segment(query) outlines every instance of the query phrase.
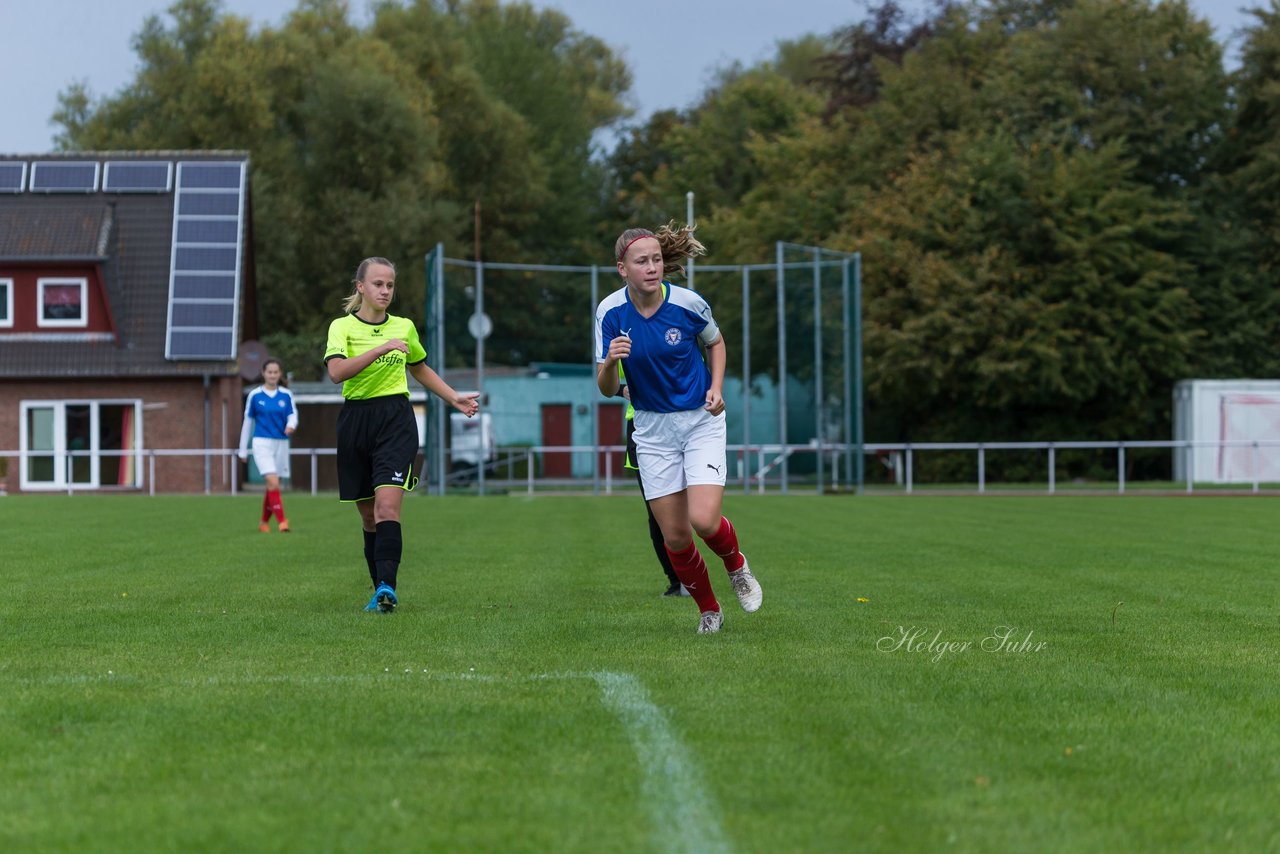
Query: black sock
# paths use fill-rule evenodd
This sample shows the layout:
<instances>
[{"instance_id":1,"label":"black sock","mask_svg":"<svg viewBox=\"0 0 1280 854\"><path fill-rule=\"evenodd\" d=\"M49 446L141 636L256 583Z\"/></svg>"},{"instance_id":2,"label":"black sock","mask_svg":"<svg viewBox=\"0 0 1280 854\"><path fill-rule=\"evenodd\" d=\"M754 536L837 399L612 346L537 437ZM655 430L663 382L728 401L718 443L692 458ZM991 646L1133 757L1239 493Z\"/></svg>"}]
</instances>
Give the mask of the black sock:
<instances>
[{"instance_id":1,"label":"black sock","mask_svg":"<svg viewBox=\"0 0 1280 854\"><path fill-rule=\"evenodd\" d=\"M376 531L362 531L364 538L364 553L371 581L376 588L377 585L377 571L375 557L375 546L377 535Z\"/></svg>"},{"instance_id":2,"label":"black sock","mask_svg":"<svg viewBox=\"0 0 1280 854\"><path fill-rule=\"evenodd\" d=\"M394 589L396 588L397 574L402 552L401 524L397 521L385 521L377 523L376 540L374 552L377 572L377 583L387 585Z\"/></svg>"}]
</instances>

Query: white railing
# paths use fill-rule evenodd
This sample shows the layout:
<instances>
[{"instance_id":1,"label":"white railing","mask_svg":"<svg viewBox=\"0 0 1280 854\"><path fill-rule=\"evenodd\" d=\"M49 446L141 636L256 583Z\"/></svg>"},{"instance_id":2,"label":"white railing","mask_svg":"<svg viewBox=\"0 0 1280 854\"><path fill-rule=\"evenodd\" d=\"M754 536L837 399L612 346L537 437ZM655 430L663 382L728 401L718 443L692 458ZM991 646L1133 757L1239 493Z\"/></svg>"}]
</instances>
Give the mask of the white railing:
<instances>
[{"instance_id":1,"label":"white railing","mask_svg":"<svg viewBox=\"0 0 1280 854\"><path fill-rule=\"evenodd\" d=\"M1161 449L1183 453L1184 491L1191 494L1196 488L1193 454L1198 449L1248 448L1250 478L1231 482L1259 493L1264 482L1280 482L1263 478L1262 450L1280 447L1280 440L1187 441L1183 440L940 443L868 443L860 447L862 455L889 455L895 475L894 490L910 494L918 489L915 472L918 454L937 452L967 452L976 455L976 493L989 493L987 478L988 453L1003 451L1044 452L1045 492L1057 493L1057 453L1068 450L1113 451L1117 475L1115 492L1125 493L1130 484L1126 480L1127 451ZM506 490L521 487L532 496L540 485L546 490L569 488L607 494L635 488L632 473L614 469L615 458L625 452L624 445L535 446L500 450L500 459L485 463L486 479L478 488L483 493L485 485ZM44 485L26 483L28 491L65 491L70 493L118 488L75 481L77 459L138 459L144 463L143 484L122 488L156 495L161 490L156 471L157 459L187 457L204 459L204 491L237 493L242 489L235 449L143 449L111 451L38 451L0 450L0 459L15 459L24 470L29 458L52 459L62 467L63 479ZM792 485L809 486L809 482L796 477L782 478L783 461L811 454L816 455L814 491L855 489L851 464L860 449L840 443L796 445L767 444L727 446L731 474L728 487L763 494L769 487L786 493ZM546 477L546 455L569 456L572 471L572 456L589 454L591 476ZM291 448L290 457L307 459L311 495L320 492L319 458L337 456L334 448ZM454 483L472 484L478 466L458 467L446 478ZM1232 484L1203 480L1221 489ZM219 488L211 486L216 464ZM1005 489L1028 490L1006 484ZM517 467L524 470L522 477L515 474Z\"/></svg>"}]
</instances>

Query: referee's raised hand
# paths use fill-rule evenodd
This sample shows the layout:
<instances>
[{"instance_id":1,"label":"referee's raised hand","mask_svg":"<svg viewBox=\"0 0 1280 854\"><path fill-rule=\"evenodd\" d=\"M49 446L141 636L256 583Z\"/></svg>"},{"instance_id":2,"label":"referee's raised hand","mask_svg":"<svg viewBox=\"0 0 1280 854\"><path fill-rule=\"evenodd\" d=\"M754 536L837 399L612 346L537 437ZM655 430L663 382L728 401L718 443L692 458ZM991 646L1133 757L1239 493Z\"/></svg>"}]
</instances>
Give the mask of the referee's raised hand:
<instances>
[{"instance_id":1,"label":"referee's raised hand","mask_svg":"<svg viewBox=\"0 0 1280 854\"><path fill-rule=\"evenodd\" d=\"M451 403L456 409L469 418L475 415L479 408L479 392L459 393Z\"/></svg>"}]
</instances>

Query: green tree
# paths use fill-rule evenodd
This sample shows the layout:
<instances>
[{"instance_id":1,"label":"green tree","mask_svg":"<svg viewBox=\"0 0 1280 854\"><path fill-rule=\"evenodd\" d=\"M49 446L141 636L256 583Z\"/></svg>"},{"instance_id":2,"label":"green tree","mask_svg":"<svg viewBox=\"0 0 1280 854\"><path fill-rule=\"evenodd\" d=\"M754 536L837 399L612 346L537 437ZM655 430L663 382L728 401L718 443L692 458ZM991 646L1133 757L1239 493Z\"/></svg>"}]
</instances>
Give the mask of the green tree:
<instances>
[{"instance_id":1,"label":"green tree","mask_svg":"<svg viewBox=\"0 0 1280 854\"><path fill-rule=\"evenodd\" d=\"M369 29L351 25L346 3L335 0L303 0L281 27L255 30L243 19L224 14L216 0L178 0L164 18L150 17L134 41L140 67L135 80L118 95L95 102L84 86L73 86L62 97L60 143L67 149L239 149L251 152L256 257L263 328L273 349L288 355L298 376L319 375L319 339L347 291L357 262L369 254L385 255L399 262L398 312L420 318L424 253L439 240L451 247L471 245L474 201L484 205L486 254L490 257L564 256L589 223L580 212L593 209L599 192L590 179L590 140L595 130L621 115L620 96L630 82L623 67L600 42L572 31L559 13L535 13L526 3L500 7L491 2L380 4ZM519 312L494 312L497 339L519 340ZM544 100L513 84L538 79ZM496 302L521 305L519 292ZM466 348L456 341L451 351L464 358Z\"/></svg>"},{"instance_id":2,"label":"green tree","mask_svg":"<svg viewBox=\"0 0 1280 854\"><path fill-rule=\"evenodd\" d=\"M1226 88L1219 49L1182 3L1076 1L1010 2L943 8L908 34L882 28L881 49L863 43L854 72L829 83L837 113L809 118L752 153L762 178L715 222L718 236L741 252L759 238L797 240L863 253L866 274L865 329L868 394L877 436L900 438L1044 438L1161 435L1168 427L1171 384L1187 373L1204 334L1195 293L1204 290L1195 261L1198 198L1225 120ZM767 351L752 364L770 368ZM767 327L754 337L769 342Z\"/></svg>"},{"instance_id":3,"label":"green tree","mask_svg":"<svg viewBox=\"0 0 1280 854\"><path fill-rule=\"evenodd\" d=\"M1255 22L1245 30L1241 53L1241 66L1234 76L1235 107L1229 123L1229 132L1214 163L1218 178L1205 192L1201 210L1202 255L1197 259L1207 286L1197 294L1207 333L1198 353L1197 373L1202 376L1274 376L1280 373L1280 284L1276 281L1280 268L1280 83L1280 4L1273 0L1266 7L1250 10Z\"/></svg>"}]
</instances>

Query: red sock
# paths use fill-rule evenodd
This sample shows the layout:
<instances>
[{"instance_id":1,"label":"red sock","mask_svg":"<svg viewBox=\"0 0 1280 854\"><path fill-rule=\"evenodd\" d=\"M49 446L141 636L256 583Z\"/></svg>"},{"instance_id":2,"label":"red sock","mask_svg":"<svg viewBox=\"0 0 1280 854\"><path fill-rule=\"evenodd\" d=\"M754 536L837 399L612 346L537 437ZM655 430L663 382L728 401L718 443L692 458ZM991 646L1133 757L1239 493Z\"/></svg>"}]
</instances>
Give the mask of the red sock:
<instances>
[{"instance_id":1,"label":"red sock","mask_svg":"<svg viewBox=\"0 0 1280 854\"><path fill-rule=\"evenodd\" d=\"M270 512L275 515L277 522L284 522L285 518L282 505L282 498L279 490L271 490L267 492L267 497L269 504Z\"/></svg>"},{"instance_id":2,"label":"red sock","mask_svg":"<svg viewBox=\"0 0 1280 854\"><path fill-rule=\"evenodd\" d=\"M719 529L713 536L703 539L708 545L723 561L727 572L733 572L741 568L745 563L745 559L740 551L735 529L726 517L722 516Z\"/></svg>"},{"instance_id":3,"label":"red sock","mask_svg":"<svg viewBox=\"0 0 1280 854\"><path fill-rule=\"evenodd\" d=\"M699 607L700 612L721 610L710 584L707 568L694 542L686 548L676 553L669 548L665 547L674 571L681 582L687 589Z\"/></svg>"},{"instance_id":4,"label":"red sock","mask_svg":"<svg viewBox=\"0 0 1280 854\"><path fill-rule=\"evenodd\" d=\"M272 514L271 502L270 501L271 492L267 490L264 494L262 509L261 522L268 522Z\"/></svg>"}]
</instances>

